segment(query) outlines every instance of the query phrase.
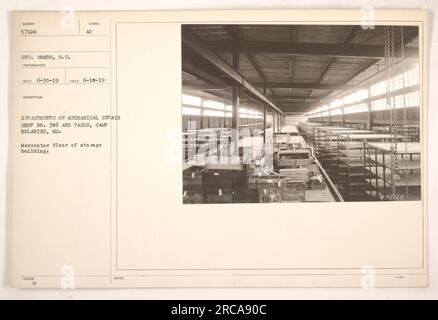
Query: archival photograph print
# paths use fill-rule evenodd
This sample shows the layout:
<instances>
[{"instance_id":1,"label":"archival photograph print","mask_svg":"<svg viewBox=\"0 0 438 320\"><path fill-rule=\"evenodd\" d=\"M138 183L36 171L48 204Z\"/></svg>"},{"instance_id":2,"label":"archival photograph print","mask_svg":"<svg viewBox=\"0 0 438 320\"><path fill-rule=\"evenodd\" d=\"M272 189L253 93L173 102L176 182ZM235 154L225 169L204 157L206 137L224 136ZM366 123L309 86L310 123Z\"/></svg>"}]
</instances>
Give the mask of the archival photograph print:
<instances>
[{"instance_id":1,"label":"archival photograph print","mask_svg":"<svg viewBox=\"0 0 438 320\"><path fill-rule=\"evenodd\" d=\"M182 25L182 90L181 105L182 123L183 187L183 204L297 202L390 201L421 201L421 112L419 30L417 26L383 25L300 25L201 24L193 25Z\"/></svg>"}]
</instances>

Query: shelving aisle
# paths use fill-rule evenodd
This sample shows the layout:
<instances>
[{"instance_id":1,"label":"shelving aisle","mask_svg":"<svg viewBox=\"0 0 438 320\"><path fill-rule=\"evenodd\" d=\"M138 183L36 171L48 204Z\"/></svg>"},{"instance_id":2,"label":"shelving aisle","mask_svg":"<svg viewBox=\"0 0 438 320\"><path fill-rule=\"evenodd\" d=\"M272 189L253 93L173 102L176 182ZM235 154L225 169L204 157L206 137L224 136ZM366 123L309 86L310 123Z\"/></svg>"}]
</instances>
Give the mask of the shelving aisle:
<instances>
[{"instance_id":1,"label":"shelving aisle","mask_svg":"<svg viewBox=\"0 0 438 320\"><path fill-rule=\"evenodd\" d=\"M322 165L330 172L330 166L337 163L337 140L340 134L355 134L372 133L372 131L364 130L359 130L343 127L317 127L316 132L315 143L317 150L315 151L318 158Z\"/></svg>"},{"instance_id":2,"label":"shelving aisle","mask_svg":"<svg viewBox=\"0 0 438 320\"><path fill-rule=\"evenodd\" d=\"M370 195L370 186L366 181L369 177L365 170L365 145L368 143L381 142L390 142L393 136L389 134L380 134L372 133L370 134L340 134L338 140L338 160L339 166L338 181L338 188L345 200L356 201L360 201L371 200ZM403 142L404 137L399 136L397 139L399 142ZM409 138L410 142L413 138Z\"/></svg>"},{"instance_id":3,"label":"shelving aisle","mask_svg":"<svg viewBox=\"0 0 438 320\"><path fill-rule=\"evenodd\" d=\"M397 142L397 151L391 143L366 143L366 173L367 177L366 181L369 186L369 195L376 200L421 200L421 148L419 142ZM394 168L394 175L391 174Z\"/></svg>"},{"instance_id":4,"label":"shelving aisle","mask_svg":"<svg viewBox=\"0 0 438 320\"><path fill-rule=\"evenodd\" d=\"M306 142L310 147L313 147L314 140L315 128L321 126L325 126L325 125L318 123L305 122L301 122L300 124L299 122L299 130Z\"/></svg>"},{"instance_id":5,"label":"shelving aisle","mask_svg":"<svg viewBox=\"0 0 438 320\"><path fill-rule=\"evenodd\" d=\"M314 128L314 143L313 145L315 154L318 158L322 165L324 165L324 160L326 159L323 159L324 155L325 143L325 135L327 131L332 131L336 130L341 131L346 131L350 129L344 127L326 126L320 126Z\"/></svg>"},{"instance_id":6,"label":"shelving aisle","mask_svg":"<svg viewBox=\"0 0 438 320\"><path fill-rule=\"evenodd\" d=\"M374 132L367 130L358 130L354 129L340 130L334 129L336 130L326 130L323 139L322 146L323 144L321 159L325 169L334 183L339 183L344 176L342 171L340 170L338 152L338 140L341 135L352 134L371 134Z\"/></svg>"}]
</instances>

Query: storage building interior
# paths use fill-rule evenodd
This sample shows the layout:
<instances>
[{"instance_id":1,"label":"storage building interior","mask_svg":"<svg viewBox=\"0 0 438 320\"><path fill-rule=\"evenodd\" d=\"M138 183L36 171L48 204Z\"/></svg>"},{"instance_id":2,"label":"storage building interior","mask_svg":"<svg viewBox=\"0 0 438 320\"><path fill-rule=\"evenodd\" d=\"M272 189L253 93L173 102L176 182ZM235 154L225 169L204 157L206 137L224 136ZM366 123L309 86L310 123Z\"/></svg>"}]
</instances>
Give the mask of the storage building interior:
<instances>
[{"instance_id":1,"label":"storage building interior","mask_svg":"<svg viewBox=\"0 0 438 320\"><path fill-rule=\"evenodd\" d=\"M418 27L378 26L367 28L355 25L182 25L182 117L183 139L183 203L321 202L348 201L383 201L420 200L421 194L420 128L421 108Z\"/></svg>"}]
</instances>

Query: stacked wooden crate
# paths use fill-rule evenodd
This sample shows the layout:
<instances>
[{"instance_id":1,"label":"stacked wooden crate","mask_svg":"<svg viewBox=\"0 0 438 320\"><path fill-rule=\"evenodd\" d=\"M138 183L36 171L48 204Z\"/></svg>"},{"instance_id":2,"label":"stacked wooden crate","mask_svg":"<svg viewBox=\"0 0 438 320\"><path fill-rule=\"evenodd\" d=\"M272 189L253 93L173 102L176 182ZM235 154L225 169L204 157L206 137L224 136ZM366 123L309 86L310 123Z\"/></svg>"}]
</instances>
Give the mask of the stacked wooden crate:
<instances>
[{"instance_id":1,"label":"stacked wooden crate","mask_svg":"<svg viewBox=\"0 0 438 320\"><path fill-rule=\"evenodd\" d=\"M277 153L277 162L278 168L287 168L295 166L301 166L310 165L311 161L311 151L308 149L287 149L283 150L279 150Z\"/></svg>"},{"instance_id":2,"label":"stacked wooden crate","mask_svg":"<svg viewBox=\"0 0 438 320\"><path fill-rule=\"evenodd\" d=\"M204 172L204 184L206 203L232 203L235 199L236 193L246 188L246 177L243 170L243 166L239 164L219 164L217 165L207 165L207 166Z\"/></svg>"},{"instance_id":3,"label":"stacked wooden crate","mask_svg":"<svg viewBox=\"0 0 438 320\"><path fill-rule=\"evenodd\" d=\"M311 162L312 155L311 150L301 136L293 136L285 134L276 134L274 141L275 151L275 166L278 168L289 168L293 167L309 165Z\"/></svg>"},{"instance_id":4,"label":"stacked wooden crate","mask_svg":"<svg viewBox=\"0 0 438 320\"><path fill-rule=\"evenodd\" d=\"M322 175L318 174L320 175L315 175L310 177L309 185L309 189L312 190L322 190L326 189L326 185L325 181L322 176Z\"/></svg>"},{"instance_id":5,"label":"stacked wooden crate","mask_svg":"<svg viewBox=\"0 0 438 320\"><path fill-rule=\"evenodd\" d=\"M248 189L252 190L256 190L258 197L258 202L282 202L282 191L286 182L284 177L282 176L271 174L267 175L263 175L255 175L249 176L248 181Z\"/></svg>"},{"instance_id":6,"label":"stacked wooden crate","mask_svg":"<svg viewBox=\"0 0 438 320\"><path fill-rule=\"evenodd\" d=\"M283 197L284 201L305 201L305 190L309 188L308 182L309 180L309 170L306 168L290 168L288 169L280 169L279 174L285 176L287 181L283 190Z\"/></svg>"},{"instance_id":7,"label":"stacked wooden crate","mask_svg":"<svg viewBox=\"0 0 438 320\"><path fill-rule=\"evenodd\" d=\"M318 166L314 163L312 151L301 136L291 136L287 141L283 141L281 136L276 136L276 149L275 166L281 176L285 176L286 182L282 190L282 199L284 202L301 201L306 201L306 190L313 190L318 191L328 189L325 180L322 176ZM313 126L315 131L319 132L323 126ZM282 143L286 143L286 147L282 147Z\"/></svg>"},{"instance_id":8,"label":"stacked wooden crate","mask_svg":"<svg viewBox=\"0 0 438 320\"><path fill-rule=\"evenodd\" d=\"M183 203L188 204L203 203L205 202L203 184L203 174L204 168L199 166L192 166L183 171Z\"/></svg>"}]
</instances>

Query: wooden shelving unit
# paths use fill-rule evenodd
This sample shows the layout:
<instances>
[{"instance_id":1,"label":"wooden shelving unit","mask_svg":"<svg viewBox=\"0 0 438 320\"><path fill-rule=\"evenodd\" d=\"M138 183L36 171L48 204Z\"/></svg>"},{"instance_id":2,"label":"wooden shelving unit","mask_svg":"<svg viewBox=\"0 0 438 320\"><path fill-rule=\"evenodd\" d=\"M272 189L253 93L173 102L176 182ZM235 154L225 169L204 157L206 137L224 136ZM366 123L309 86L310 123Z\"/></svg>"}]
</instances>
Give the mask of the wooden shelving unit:
<instances>
[{"instance_id":1,"label":"wooden shelving unit","mask_svg":"<svg viewBox=\"0 0 438 320\"><path fill-rule=\"evenodd\" d=\"M386 142L390 142L393 136L389 134L380 134L372 133L370 134L340 134L338 140L338 157L339 169L337 185L340 192L346 200L355 201L362 201L371 200L370 195L370 186L366 181L370 176L366 174L365 167L365 158L366 154L365 145L368 143L373 143L377 142L381 143ZM400 142L403 141L403 137L400 136L396 139Z\"/></svg>"},{"instance_id":2,"label":"wooden shelving unit","mask_svg":"<svg viewBox=\"0 0 438 320\"><path fill-rule=\"evenodd\" d=\"M324 126L323 124L319 123L306 122L302 122L300 123L299 124L299 130L303 138L304 138L308 145L312 147L313 146L314 138L315 128L320 126Z\"/></svg>"},{"instance_id":3,"label":"wooden shelving unit","mask_svg":"<svg viewBox=\"0 0 438 320\"><path fill-rule=\"evenodd\" d=\"M323 138L322 147L322 153L320 159L321 164L322 164L332 180L336 184L340 182L344 178L343 172L340 168L338 153L338 140L341 135L352 134L362 135L363 134L372 134L372 131L364 130L349 129L345 130L326 130Z\"/></svg>"},{"instance_id":4,"label":"wooden shelving unit","mask_svg":"<svg viewBox=\"0 0 438 320\"><path fill-rule=\"evenodd\" d=\"M320 127L315 127L314 132L313 146L315 155L318 157L319 161L323 164L325 159L322 158L326 155L324 153L326 138L326 133L334 130L343 131L349 130L350 129L344 127L324 126L318 126Z\"/></svg>"},{"instance_id":5,"label":"wooden shelving unit","mask_svg":"<svg viewBox=\"0 0 438 320\"><path fill-rule=\"evenodd\" d=\"M337 164L337 149L338 145L337 142L339 135L344 134L359 134L372 133L371 131L365 130L358 130L349 128L341 127L325 127L321 128L317 128L317 135L315 139L315 145L317 145L318 150L315 152L320 162L325 168L329 173L330 169L330 165Z\"/></svg>"},{"instance_id":6,"label":"wooden shelving unit","mask_svg":"<svg viewBox=\"0 0 438 320\"><path fill-rule=\"evenodd\" d=\"M376 200L421 200L421 147L419 142L408 142L406 143L402 141L397 143L396 149L392 143L366 143L365 173L367 177L365 182L369 185L368 192L370 197Z\"/></svg>"},{"instance_id":7,"label":"wooden shelving unit","mask_svg":"<svg viewBox=\"0 0 438 320\"><path fill-rule=\"evenodd\" d=\"M420 141L420 128L419 124L408 124L405 126L402 124L395 125L394 123L393 128L397 128L398 133L401 135L405 135L405 134L415 141ZM379 122L375 122L373 126L373 131L375 131L381 133L390 133L391 127L390 129L390 125L384 122L383 123Z\"/></svg>"}]
</instances>

